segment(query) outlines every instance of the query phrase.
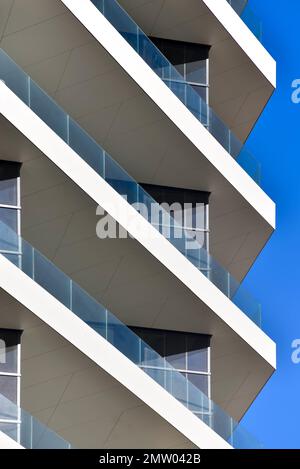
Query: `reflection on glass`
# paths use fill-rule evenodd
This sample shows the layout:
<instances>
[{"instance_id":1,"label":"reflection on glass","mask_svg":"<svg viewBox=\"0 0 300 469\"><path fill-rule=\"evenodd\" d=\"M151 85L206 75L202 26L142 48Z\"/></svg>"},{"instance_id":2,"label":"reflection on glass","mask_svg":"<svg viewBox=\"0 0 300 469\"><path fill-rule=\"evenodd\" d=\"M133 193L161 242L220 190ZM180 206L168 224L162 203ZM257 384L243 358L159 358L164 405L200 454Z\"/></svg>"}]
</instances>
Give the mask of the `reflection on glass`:
<instances>
[{"instance_id":1,"label":"reflection on glass","mask_svg":"<svg viewBox=\"0 0 300 469\"><path fill-rule=\"evenodd\" d=\"M17 178L12 178L14 179L10 179L0 180L0 203L4 205L12 205L16 206L17 204Z\"/></svg>"},{"instance_id":2,"label":"reflection on glass","mask_svg":"<svg viewBox=\"0 0 300 469\"><path fill-rule=\"evenodd\" d=\"M14 209L0 207L0 221L4 223L1 224L0 241L0 249L8 251L18 251L17 227L18 225L18 211Z\"/></svg>"},{"instance_id":3,"label":"reflection on glass","mask_svg":"<svg viewBox=\"0 0 300 469\"><path fill-rule=\"evenodd\" d=\"M17 381L17 377L13 376L10 376L0 375L0 394L4 396L15 404L17 401L17 384L16 386Z\"/></svg>"},{"instance_id":4,"label":"reflection on glass","mask_svg":"<svg viewBox=\"0 0 300 469\"><path fill-rule=\"evenodd\" d=\"M165 331L166 343L166 347L165 354L166 360L176 369L186 370L186 338L185 334L181 334L171 333L169 334Z\"/></svg>"},{"instance_id":5,"label":"reflection on glass","mask_svg":"<svg viewBox=\"0 0 300 469\"><path fill-rule=\"evenodd\" d=\"M189 373L187 377L188 377L188 379L195 387L199 389L207 396L208 396L209 392L209 376L207 375L197 374Z\"/></svg>"},{"instance_id":6,"label":"reflection on glass","mask_svg":"<svg viewBox=\"0 0 300 469\"><path fill-rule=\"evenodd\" d=\"M1 331L0 333L0 373L17 373L17 365L18 353L18 349L17 345L10 345L6 343L2 338L1 340Z\"/></svg>"},{"instance_id":7,"label":"reflection on glass","mask_svg":"<svg viewBox=\"0 0 300 469\"><path fill-rule=\"evenodd\" d=\"M200 60L195 62L186 63L185 73L185 77L188 83L189 82L190 82L207 85L207 74L208 65L207 60Z\"/></svg>"}]
</instances>

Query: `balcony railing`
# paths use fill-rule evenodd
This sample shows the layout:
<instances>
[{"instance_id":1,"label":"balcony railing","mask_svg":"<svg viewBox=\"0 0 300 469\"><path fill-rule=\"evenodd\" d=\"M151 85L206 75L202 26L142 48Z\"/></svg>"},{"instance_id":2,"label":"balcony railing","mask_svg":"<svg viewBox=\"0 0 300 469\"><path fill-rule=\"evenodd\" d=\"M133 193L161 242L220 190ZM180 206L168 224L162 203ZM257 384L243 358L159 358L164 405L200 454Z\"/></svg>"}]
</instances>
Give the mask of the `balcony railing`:
<instances>
[{"instance_id":1,"label":"balcony railing","mask_svg":"<svg viewBox=\"0 0 300 469\"><path fill-rule=\"evenodd\" d=\"M241 18L248 27L259 40L262 41L262 23L254 13L248 4L248 0L226 0Z\"/></svg>"},{"instance_id":2,"label":"balcony railing","mask_svg":"<svg viewBox=\"0 0 300 469\"><path fill-rule=\"evenodd\" d=\"M111 344L193 413L233 446L237 448L255 448L259 447L258 443L236 422L183 375L173 367L121 321L93 298L42 254L20 237L4 223L0 221L0 233L1 253L9 260L37 283ZM4 251L3 246L10 247Z\"/></svg>"},{"instance_id":3,"label":"balcony railing","mask_svg":"<svg viewBox=\"0 0 300 469\"><path fill-rule=\"evenodd\" d=\"M190 237L183 229L181 236L176 235L181 228L167 212L161 208L153 198L110 157L90 135L86 132L21 69L15 63L4 51L0 49L0 79L61 138L92 168L115 190L122 196L126 196L129 204L142 204L149 209L147 215L147 221L151 222L148 217L154 207L159 215L159 223L152 224L163 236L165 232L164 225L173 227L167 239L196 267L252 320L261 327L261 306L233 277L230 273L219 264L204 248L199 245L195 248L195 241L191 249Z\"/></svg>"},{"instance_id":4,"label":"balcony railing","mask_svg":"<svg viewBox=\"0 0 300 469\"><path fill-rule=\"evenodd\" d=\"M6 398L6 397L0 394L0 430L22 446L27 449L71 449L71 445L53 431L36 419L31 415Z\"/></svg>"},{"instance_id":5,"label":"balcony railing","mask_svg":"<svg viewBox=\"0 0 300 469\"><path fill-rule=\"evenodd\" d=\"M260 185L261 175L261 168L259 163L208 105L167 59L142 30L137 25L134 21L118 3L116 0L91 0L92 2L105 17L157 75L163 80L165 84L180 100L190 111L208 130L224 148L255 181Z\"/></svg>"}]
</instances>

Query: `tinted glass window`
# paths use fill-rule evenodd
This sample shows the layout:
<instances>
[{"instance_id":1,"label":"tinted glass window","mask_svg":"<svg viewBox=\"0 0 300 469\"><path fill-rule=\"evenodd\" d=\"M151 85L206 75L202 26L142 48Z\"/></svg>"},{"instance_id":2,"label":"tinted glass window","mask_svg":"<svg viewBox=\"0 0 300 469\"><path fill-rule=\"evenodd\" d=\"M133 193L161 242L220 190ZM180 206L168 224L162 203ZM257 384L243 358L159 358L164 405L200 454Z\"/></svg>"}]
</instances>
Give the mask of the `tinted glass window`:
<instances>
[{"instance_id":1,"label":"tinted glass window","mask_svg":"<svg viewBox=\"0 0 300 469\"><path fill-rule=\"evenodd\" d=\"M203 86L193 85L191 85L194 90L205 102L207 99L207 88Z\"/></svg>"},{"instance_id":2,"label":"tinted glass window","mask_svg":"<svg viewBox=\"0 0 300 469\"><path fill-rule=\"evenodd\" d=\"M184 334L166 333L166 359L173 367L177 369L186 370L186 338Z\"/></svg>"},{"instance_id":3,"label":"tinted glass window","mask_svg":"<svg viewBox=\"0 0 300 469\"><path fill-rule=\"evenodd\" d=\"M17 205L17 179L10 179L6 180L0 180L0 204L9 205Z\"/></svg>"},{"instance_id":4,"label":"tinted glass window","mask_svg":"<svg viewBox=\"0 0 300 469\"><path fill-rule=\"evenodd\" d=\"M11 376L1 376L0 374L0 394L4 396L12 402L15 403L17 402L17 377Z\"/></svg>"},{"instance_id":5,"label":"tinted glass window","mask_svg":"<svg viewBox=\"0 0 300 469\"><path fill-rule=\"evenodd\" d=\"M10 373L17 373L17 358L18 354L17 345L12 345L10 346L6 344L4 340L0 338L0 374L1 372Z\"/></svg>"},{"instance_id":6,"label":"tinted glass window","mask_svg":"<svg viewBox=\"0 0 300 469\"><path fill-rule=\"evenodd\" d=\"M18 247L17 231L18 219L18 211L14 209L8 209L0 207L0 249L12 251L16 251Z\"/></svg>"},{"instance_id":7,"label":"tinted glass window","mask_svg":"<svg viewBox=\"0 0 300 469\"><path fill-rule=\"evenodd\" d=\"M188 373L188 379L193 385L199 389L207 396L208 394L208 378L210 378L206 375L196 374Z\"/></svg>"},{"instance_id":8,"label":"tinted glass window","mask_svg":"<svg viewBox=\"0 0 300 469\"><path fill-rule=\"evenodd\" d=\"M186 63L186 75L185 77L187 81L206 85L207 83L207 61L205 60L201 60L194 62Z\"/></svg>"}]
</instances>

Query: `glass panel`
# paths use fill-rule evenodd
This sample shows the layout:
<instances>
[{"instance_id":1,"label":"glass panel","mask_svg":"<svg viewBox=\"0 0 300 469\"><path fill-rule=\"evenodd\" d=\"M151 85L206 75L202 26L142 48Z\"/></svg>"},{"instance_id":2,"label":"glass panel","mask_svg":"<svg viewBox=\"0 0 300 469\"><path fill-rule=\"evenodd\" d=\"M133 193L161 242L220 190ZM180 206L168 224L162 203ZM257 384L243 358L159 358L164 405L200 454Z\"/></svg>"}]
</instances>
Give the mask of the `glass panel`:
<instances>
[{"instance_id":1,"label":"glass panel","mask_svg":"<svg viewBox=\"0 0 300 469\"><path fill-rule=\"evenodd\" d=\"M174 65L174 67L178 72L179 73L184 77L185 73L185 64L184 63L180 64Z\"/></svg>"},{"instance_id":2,"label":"glass panel","mask_svg":"<svg viewBox=\"0 0 300 469\"><path fill-rule=\"evenodd\" d=\"M141 356L141 364L149 366L153 366L157 365L156 361L158 354L165 357L165 334L163 331L149 330L150 331L145 330L141 330L137 329L136 332L142 339Z\"/></svg>"},{"instance_id":3,"label":"glass panel","mask_svg":"<svg viewBox=\"0 0 300 469\"><path fill-rule=\"evenodd\" d=\"M0 394L4 396L11 401L15 403L17 402L17 377L14 376L10 376L0 375Z\"/></svg>"},{"instance_id":4,"label":"glass panel","mask_svg":"<svg viewBox=\"0 0 300 469\"><path fill-rule=\"evenodd\" d=\"M189 371L199 371L208 372L208 347L207 343L208 339L205 337L205 344L203 344L203 339L195 335L187 335L187 344L188 348L187 359L187 367Z\"/></svg>"},{"instance_id":5,"label":"glass panel","mask_svg":"<svg viewBox=\"0 0 300 469\"><path fill-rule=\"evenodd\" d=\"M28 105L29 103L29 77L17 66L13 60L9 58L7 54L2 50L0 48L0 79L24 102Z\"/></svg>"},{"instance_id":6,"label":"glass panel","mask_svg":"<svg viewBox=\"0 0 300 469\"><path fill-rule=\"evenodd\" d=\"M106 329L106 309L101 305L93 298L86 293L83 289L79 287L76 283L72 282L72 298L71 307L72 311L92 328L102 336L106 338L107 334Z\"/></svg>"},{"instance_id":7,"label":"glass panel","mask_svg":"<svg viewBox=\"0 0 300 469\"><path fill-rule=\"evenodd\" d=\"M208 100L208 91L207 87L202 86L198 85L191 85L191 86L195 92L199 95L204 102L207 102Z\"/></svg>"},{"instance_id":8,"label":"glass panel","mask_svg":"<svg viewBox=\"0 0 300 469\"><path fill-rule=\"evenodd\" d=\"M0 419L3 420L16 420L18 417L18 410L16 404L11 401L6 397L2 394L0 394ZM0 386L1 390L3 386ZM3 388L4 390L4 385Z\"/></svg>"},{"instance_id":9,"label":"glass panel","mask_svg":"<svg viewBox=\"0 0 300 469\"><path fill-rule=\"evenodd\" d=\"M207 65L208 61L206 60L201 60L194 62L186 63L186 75L185 77L187 82L194 82L194 83L207 85Z\"/></svg>"},{"instance_id":10,"label":"glass panel","mask_svg":"<svg viewBox=\"0 0 300 469\"><path fill-rule=\"evenodd\" d=\"M177 333L166 333L166 359L174 368L182 370L186 370L186 338L184 334Z\"/></svg>"},{"instance_id":11,"label":"glass panel","mask_svg":"<svg viewBox=\"0 0 300 469\"><path fill-rule=\"evenodd\" d=\"M105 160L105 180L121 195L127 197L127 201L131 204L138 202L138 184L115 162L111 158L106 155Z\"/></svg>"},{"instance_id":12,"label":"glass panel","mask_svg":"<svg viewBox=\"0 0 300 469\"><path fill-rule=\"evenodd\" d=\"M126 40L135 50L138 50L139 43L138 39L139 33L139 29L135 23L128 21L126 16L120 14L120 8L117 2L111 1L104 1L104 14L107 19L114 25Z\"/></svg>"},{"instance_id":13,"label":"glass panel","mask_svg":"<svg viewBox=\"0 0 300 469\"><path fill-rule=\"evenodd\" d=\"M157 383L164 388L166 388L166 374L169 373L165 370L163 370L155 368L147 368L142 370L149 376Z\"/></svg>"},{"instance_id":14,"label":"glass panel","mask_svg":"<svg viewBox=\"0 0 300 469\"><path fill-rule=\"evenodd\" d=\"M31 80L30 83L30 106L33 111L56 133L65 141L69 140L68 139L68 116L42 89Z\"/></svg>"},{"instance_id":15,"label":"glass panel","mask_svg":"<svg viewBox=\"0 0 300 469\"><path fill-rule=\"evenodd\" d=\"M232 7L239 15L242 14L243 11L247 4L248 0L227 0L228 2Z\"/></svg>"},{"instance_id":16,"label":"glass panel","mask_svg":"<svg viewBox=\"0 0 300 469\"><path fill-rule=\"evenodd\" d=\"M205 204L197 203L195 208L194 206L190 207L185 207L184 212L184 224L185 228L189 228L206 229L206 223L207 225L206 216L206 208L207 206Z\"/></svg>"},{"instance_id":17,"label":"glass panel","mask_svg":"<svg viewBox=\"0 0 300 469\"><path fill-rule=\"evenodd\" d=\"M0 422L0 431L2 431L11 438L21 444L24 448L31 449L67 449L72 448L70 444L22 409L18 408L17 406L4 396L0 394L0 419L9 420L15 420L19 423L12 423Z\"/></svg>"},{"instance_id":18,"label":"glass panel","mask_svg":"<svg viewBox=\"0 0 300 469\"><path fill-rule=\"evenodd\" d=\"M0 204L9 205L17 205L17 190L18 180L16 178L12 179L0 180Z\"/></svg>"},{"instance_id":19,"label":"glass panel","mask_svg":"<svg viewBox=\"0 0 300 469\"><path fill-rule=\"evenodd\" d=\"M11 262L17 266L19 266L21 261L21 256L17 254L11 254L3 253L4 257L6 258Z\"/></svg>"},{"instance_id":20,"label":"glass panel","mask_svg":"<svg viewBox=\"0 0 300 469\"><path fill-rule=\"evenodd\" d=\"M208 395L208 390L209 380L209 376L207 375L196 374L188 373L187 376L187 378L191 384L192 383L197 389L200 389L207 397Z\"/></svg>"},{"instance_id":21,"label":"glass panel","mask_svg":"<svg viewBox=\"0 0 300 469\"><path fill-rule=\"evenodd\" d=\"M21 413L21 439L20 443L27 449L66 449L70 448L70 444L40 422L26 412L22 410Z\"/></svg>"},{"instance_id":22,"label":"glass panel","mask_svg":"<svg viewBox=\"0 0 300 469\"><path fill-rule=\"evenodd\" d=\"M188 375L188 406L191 411L195 412L198 417L202 419L204 414L211 414L211 410L212 404L207 396L207 392L205 395L202 391L201 393L201 388L194 385L190 379L193 375ZM198 385L202 383L197 382ZM212 424L210 426L214 428ZM227 417L226 420L227 422Z\"/></svg>"},{"instance_id":23,"label":"glass panel","mask_svg":"<svg viewBox=\"0 0 300 469\"><path fill-rule=\"evenodd\" d=\"M167 371L168 375L167 381L169 386L167 390L180 402L185 406L188 407L188 380L186 379L186 375L175 371L176 370Z\"/></svg>"},{"instance_id":24,"label":"glass panel","mask_svg":"<svg viewBox=\"0 0 300 469\"><path fill-rule=\"evenodd\" d=\"M18 210L15 209L3 208L0 207L0 221L2 222L0 228L0 249L8 251L18 251L18 239L17 235L18 217Z\"/></svg>"},{"instance_id":25,"label":"glass panel","mask_svg":"<svg viewBox=\"0 0 300 469\"><path fill-rule=\"evenodd\" d=\"M21 262L20 266L25 273L32 278L33 278L34 274L34 251L33 247L29 245L26 241L22 239L19 244L20 244L21 248L22 255L21 256ZM0 223L0 230L2 226Z\"/></svg>"},{"instance_id":26,"label":"glass panel","mask_svg":"<svg viewBox=\"0 0 300 469\"><path fill-rule=\"evenodd\" d=\"M18 433L18 424L12 423L1 423L0 421L0 430L15 441L17 441ZM1 403L1 398L0 401Z\"/></svg>"},{"instance_id":27,"label":"glass panel","mask_svg":"<svg viewBox=\"0 0 300 469\"><path fill-rule=\"evenodd\" d=\"M0 372L11 373L17 373L18 371L17 367L18 363L18 346L10 343L10 337L5 334L5 332L0 332Z\"/></svg>"},{"instance_id":28,"label":"glass panel","mask_svg":"<svg viewBox=\"0 0 300 469\"><path fill-rule=\"evenodd\" d=\"M24 448L31 449L67 449L72 448L70 444L40 422L23 410L18 407L3 395L0 395L0 419L11 420L19 420L19 423L10 423L0 422L0 431L2 431L14 440L21 444Z\"/></svg>"},{"instance_id":29,"label":"glass panel","mask_svg":"<svg viewBox=\"0 0 300 469\"><path fill-rule=\"evenodd\" d=\"M34 280L51 294L61 301L65 306L70 307L71 296L70 284L71 286L70 279L53 264L37 251L35 251L34 256Z\"/></svg>"},{"instance_id":30,"label":"glass panel","mask_svg":"<svg viewBox=\"0 0 300 469\"><path fill-rule=\"evenodd\" d=\"M69 144L74 151L78 154L99 174L103 176L104 160L104 152L100 146L76 123L71 119L69 121Z\"/></svg>"},{"instance_id":31,"label":"glass panel","mask_svg":"<svg viewBox=\"0 0 300 469\"><path fill-rule=\"evenodd\" d=\"M107 324L107 340L126 356L128 358L135 363L138 364L140 363L140 341L139 337L135 334L120 321L110 313L108 313Z\"/></svg>"}]
</instances>

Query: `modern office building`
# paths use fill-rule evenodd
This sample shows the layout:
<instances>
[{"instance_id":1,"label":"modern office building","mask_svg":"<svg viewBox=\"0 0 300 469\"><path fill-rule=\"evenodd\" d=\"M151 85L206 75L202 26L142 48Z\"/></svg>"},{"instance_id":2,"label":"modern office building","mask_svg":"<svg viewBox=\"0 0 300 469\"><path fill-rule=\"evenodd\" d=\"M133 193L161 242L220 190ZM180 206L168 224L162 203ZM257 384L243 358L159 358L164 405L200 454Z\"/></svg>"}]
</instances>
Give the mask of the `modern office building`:
<instances>
[{"instance_id":1,"label":"modern office building","mask_svg":"<svg viewBox=\"0 0 300 469\"><path fill-rule=\"evenodd\" d=\"M276 64L260 41L261 24L243 0L0 0L0 423L0 448L254 448L260 444L238 423L276 368L276 346L263 330L263 308L241 283L275 228L275 205L261 187L261 167L244 143L276 87Z\"/></svg>"}]
</instances>

